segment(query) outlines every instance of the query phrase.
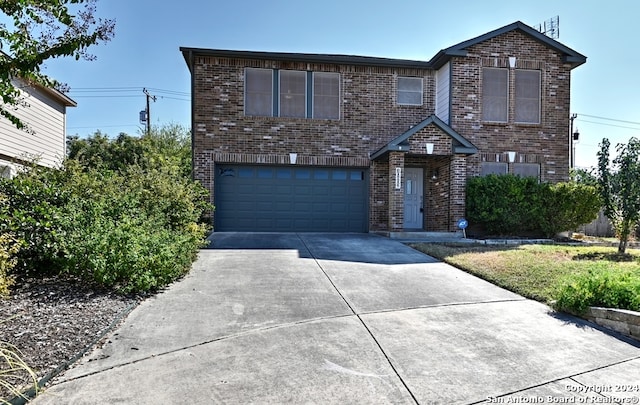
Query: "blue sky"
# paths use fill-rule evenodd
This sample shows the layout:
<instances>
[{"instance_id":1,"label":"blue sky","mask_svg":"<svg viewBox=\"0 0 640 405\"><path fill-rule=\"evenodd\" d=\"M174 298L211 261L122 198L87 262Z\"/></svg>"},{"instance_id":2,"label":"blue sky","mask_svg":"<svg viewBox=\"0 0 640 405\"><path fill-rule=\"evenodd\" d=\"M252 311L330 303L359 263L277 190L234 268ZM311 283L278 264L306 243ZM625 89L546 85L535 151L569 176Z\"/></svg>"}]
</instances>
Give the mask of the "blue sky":
<instances>
[{"instance_id":1,"label":"blue sky","mask_svg":"<svg viewBox=\"0 0 640 405\"><path fill-rule=\"evenodd\" d=\"M558 15L560 19L560 42L587 56L587 63L572 71L572 113L579 114L574 123L581 135L576 148L576 166L595 166L598 143L606 136L614 145L633 136L640 137L640 77L637 73L640 62L637 39L637 18L640 13L640 1L555 0L520 1L506 0L463 1L399 0L327 0L320 2L285 0L210 1L190 0L163 3L156 0L99 0L98 16L116 19L116 37L111 41L93 48L97 60L91 62L60 59L48 62L44 73L71 86L70 95L79 105L68 110L67 134L84 137L99 130L112 136L125 132L134 135L140 133L139 113L145 106L144 87L158 98L151 106L152 124L157 125L172 123L190 126L190 76L179 46L225 49L344 54L422 60L428 60L442 49L519 20L530 25L535 25Z\"/></svg>"}]
</instances>

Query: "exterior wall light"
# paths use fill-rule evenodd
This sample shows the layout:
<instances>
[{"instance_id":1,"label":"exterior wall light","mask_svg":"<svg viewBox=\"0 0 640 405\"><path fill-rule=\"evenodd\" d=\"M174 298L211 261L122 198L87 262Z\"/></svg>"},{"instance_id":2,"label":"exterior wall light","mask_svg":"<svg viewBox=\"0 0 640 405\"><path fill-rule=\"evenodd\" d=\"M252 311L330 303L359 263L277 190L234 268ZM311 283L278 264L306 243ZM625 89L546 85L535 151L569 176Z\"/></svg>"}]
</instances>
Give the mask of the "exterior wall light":
<instances>
[{"instance_id":1,"label":"exterior wall light","mask_svg":"<svg viewBox=\"0 0 640 405\"><path fill-rule=\"evenodd\" d=\"M432 143L426 143L426 148L427 154L433 154L434 148L434 144Z\"/></svg>"},{"instance_id":2,"label":"exterior wall light","mask_svg":"<svg viewBox=\"0 0 640 405\"><path fill-rule=\"evenodd\" d=\"M512 67L512 69L516 67L516 57L509 57L509 65L511 69Z\"/></svg>"},{"instance_id":3,"label":"exterior wall light","mask_svg":"<svg viewBox=\"0 0 640 405\"><path fill-rule=\"evenodd\" d=\"M297 160L297 153L290 153L289 156L290 160L290 164L296 164Z\"/></svg>"},{"instance_id":4,"label":"exterior wall light","mask_svg":"<svg viewBox=\"0 0 640 405\"><path fill-rule=\"evenodd\" d=\"M508 156L508 159L510 163L514 163L515 162L516 152L514 151L509 151L507 152Z\"/></svg>"}]
</instances>

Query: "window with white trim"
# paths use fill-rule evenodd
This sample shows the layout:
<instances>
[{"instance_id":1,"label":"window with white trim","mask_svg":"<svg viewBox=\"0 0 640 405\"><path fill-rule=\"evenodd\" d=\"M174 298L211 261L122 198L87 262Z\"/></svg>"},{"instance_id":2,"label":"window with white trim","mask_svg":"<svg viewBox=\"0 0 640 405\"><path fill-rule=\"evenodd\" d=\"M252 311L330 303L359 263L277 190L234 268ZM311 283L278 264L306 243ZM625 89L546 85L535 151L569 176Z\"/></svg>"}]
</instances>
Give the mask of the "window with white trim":
<instances>
[{"instance_id":1,"label":"window with white trim","mask_svg":"<svg viewBox=\"0 0 640 405\"><path fill-rule=\"evenodd\" d=\"M517 69L515 72L515 112L514 122L518 123L527 123L536 124L540 123L541 86L541 72L537 70L527 70Z\"/></svg>"},{"instance_id":2,"label":"window with white trim","mask_svg":"<svg viewBox=\"0 0 640 405\"><path fill-rule=\"evenodd\" d=\"M415 105L419 106L423 104L423 79L415 77L398 77L397 82L397 103L400 105Z\"/></svg>"},{"instance_id":3,"label":"window with white trim","mask_svg":"<svg viewBox=\"0 0 640 405\"><path fill-rule=\"evenodd\" d=\"M263 116L301 118L332 119L339 119L340 113L340 73L266 69L254 68L245 68L245 116Z\"/></svg>"},{"instance_id":4,"label":"window with white trim","mask_svg":"<svg viewBox=\"0 0 640 405\"><path fill-rule=\"evenodd\" d=\"M496 68L483 68L482 77L482 115L484 121L493 122L508 122L508 69Z\"/></svg>"}]
</instances>

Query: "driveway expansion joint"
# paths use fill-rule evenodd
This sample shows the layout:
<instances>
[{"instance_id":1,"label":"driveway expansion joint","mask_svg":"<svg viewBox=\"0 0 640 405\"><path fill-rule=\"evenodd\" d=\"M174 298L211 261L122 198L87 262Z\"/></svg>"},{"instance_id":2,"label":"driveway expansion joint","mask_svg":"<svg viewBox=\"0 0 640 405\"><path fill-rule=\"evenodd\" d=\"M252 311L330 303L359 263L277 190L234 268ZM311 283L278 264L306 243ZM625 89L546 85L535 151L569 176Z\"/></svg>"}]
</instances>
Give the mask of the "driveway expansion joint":
<instances>
[{"instance_id":1,"label":"driveway expansion joint","mask_svg":"<svg viewBox=\"0 0 640 405\"><path fill-rule=\"evenodd\" d=\"M311 256L319 268L345 303L363 326L382 354L398 379L416 404L420 404L415 395L399 373L388 354L387 354L382 346L371 330L358 313L354 309L319 262L317 257L311 252L305 241L301 238L299 234L296 234Z\"/></svg>"}]
</instances>

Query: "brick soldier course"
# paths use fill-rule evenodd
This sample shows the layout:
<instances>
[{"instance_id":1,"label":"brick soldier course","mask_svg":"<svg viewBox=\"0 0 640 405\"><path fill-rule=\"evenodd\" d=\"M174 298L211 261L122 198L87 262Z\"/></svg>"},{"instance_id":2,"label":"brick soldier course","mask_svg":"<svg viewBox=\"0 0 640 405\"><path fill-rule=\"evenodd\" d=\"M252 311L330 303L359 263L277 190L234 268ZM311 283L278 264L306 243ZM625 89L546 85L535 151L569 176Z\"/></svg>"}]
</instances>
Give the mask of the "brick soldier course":
<instances>
[{"instance_id":1,"label":"brick soldier course","mask_svg":"<svg viewBox=\"0 0 640 405\"><path fill-rule=\"evenodd\" d=\"M291 166L291 153L297 153L296 166L364 169L368 186L368 231L394 232L404 230L406 184L403 171L408 167L423 168L423 231L454 231L457 222L465 213L465 185L468 178L486 173L485 166L500 163L508 172L517 173L518 165L525 165L543 181L555 182L567 180L569 171L569 135L570 77L572 69L586 62L586 57L520 22L511 24L440 51L429 61L418 61L352 56L181 48L192 77L192 101L194 177L211 191L211 203L216 204L215 170L218 165L228 164L278 166ZM339 74L338 116L332 119L300 118L249 115L245 111L245 72L247 68L261 68L275 71L326 72ZM489 122L483 118L483 72L486 67L508 70L507 118L502 122ZM539 72L540 88L538 100L539 114L538 122L517 123L516 76L518 70ZM398 78L422 78L422 99L419 106L398 103ZM396 188L396 169L400 169L401 188Z\"/></svg>"}]
</instances>

